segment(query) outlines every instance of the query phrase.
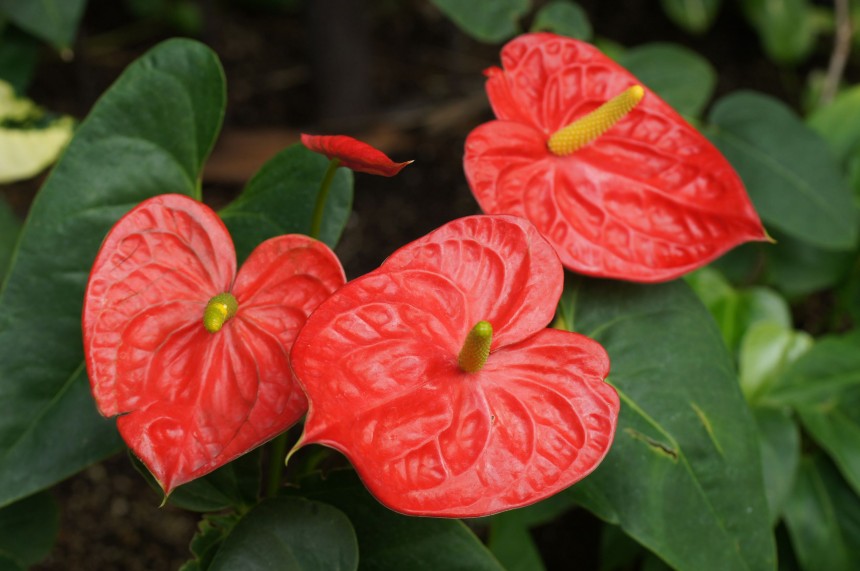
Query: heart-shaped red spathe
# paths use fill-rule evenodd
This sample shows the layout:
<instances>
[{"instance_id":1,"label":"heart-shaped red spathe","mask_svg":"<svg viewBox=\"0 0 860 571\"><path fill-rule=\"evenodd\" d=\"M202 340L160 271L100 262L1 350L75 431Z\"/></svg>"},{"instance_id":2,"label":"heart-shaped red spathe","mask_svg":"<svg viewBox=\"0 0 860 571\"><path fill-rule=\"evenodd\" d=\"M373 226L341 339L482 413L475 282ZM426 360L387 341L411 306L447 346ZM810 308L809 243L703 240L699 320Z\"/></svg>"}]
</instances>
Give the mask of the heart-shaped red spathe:
<instances>
[{"instance_id":1,"label":"heart-shaped red spathe","mask_svg":"<svg viewBox=\"0 0 860 571\"><path fill-rule=\"evenodd\" d=\"M503 68L488 69L487 92L497 119L476 128L467 138L464 167L472 191L485 213L504 213L527 217L553 245L566 268L585 274L643 282L658 282L676 278L709 262L742 242L768 239L738 175L716 148L647 87L640 103L597 140L567 156L555 156L546 145L551 135L640 81L588 43L546 33L522 35L505 45L501 54Z\"/></svg>"},{"instance_id":2,"label":"heart-shaped red spathe","mask_svg":"<svg viewBox=\"0 0 860 571\"><path fill-rule=\"evenodd\" d=\"M91 387L100 412L106 416L122 415L116 420L122 437L158 480L165 492L214 470L287 429L304 415L308 402L291 375L288 357L293 340L309 314L346 280L337 257L322 243L299 234L271 238L253 251L236 276L236 258L232 241L221 219L208 207L184 195L161 195L145 201L125 215L108 234L96 258L86 292L83 317L84 348ZM238 301L238 311L217 333L208 332L202 322L207 301L223 292L231 292Z\"/></svg>"},{"instance_id":3,"label":"heart-shaped red spathe","mask_svg":"<svg viewBox=\"0 0 860 571\"><path fill-rule=\"evenodd\" d=\"M370 491L389 508L407 514L450 517L477 517L530 504L562 490L590 473L606 454L612 441L619 407L617 393L604 381L610 368L607 354L598 343L579 334L544 328L552 318L563 287L563 270L552 248L526 220L508 216L476 216L457 220L398 250L380 268L344 286L314 312L297 338L290 356L294 371L310 400L305 430L299 445L318 442L346 453ZM470 329L480 320L490 321L494 330L492 349L484 368L469 374L458 368L458 353Z\"/></svg>"},{"instance_id":4,"label":"heart-shaped red spathe","mask_svg":"<svg viewBox=\"0 0 860 571\"><path fill-rule=\"evenodd\" d=\"M413 161L397 163L393 161L381 151L364 142L345 135L319 135L301 134L301 141L310 150L324 155L330 159L337 159L346 167L354 171L376 175L390 177L399 173L402 169Z\"/></svg>"}]
</instances>

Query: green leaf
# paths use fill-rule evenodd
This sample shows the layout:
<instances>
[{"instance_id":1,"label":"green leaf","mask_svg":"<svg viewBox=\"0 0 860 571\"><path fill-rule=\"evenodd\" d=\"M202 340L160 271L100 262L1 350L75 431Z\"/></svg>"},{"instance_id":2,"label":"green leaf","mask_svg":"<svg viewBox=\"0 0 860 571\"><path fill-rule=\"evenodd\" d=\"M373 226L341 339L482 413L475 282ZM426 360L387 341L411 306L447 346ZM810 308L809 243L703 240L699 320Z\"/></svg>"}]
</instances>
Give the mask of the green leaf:
<instances>
[{"instance_id":1,"label":"green leaf","mask_svg":"<svg viewBox=\"0 0 860 571\"><path fill-rule=\"evenodd\" d=\"M764 247L765 255L765 277L766 281L792 298L796 298L829 288L840 282L849 272L856 256L854 251L837 251L820 248L812 244L775 231L773 235L778 243Z\"/></svg>"},{"instance_id":2,"label":"green leaf","mask_svg":"<svg viewBox=\"0 0 860 571\"><path fill-rule=\"evenodd\" d=\"M716 84L716 72L707 60L695 52L677 44L667 43L651 43L631 48L622 54L618 62L627 69L680 113L689 117L699 117L712 95ZM678 81L679 76L684 81Z\"/></svg>"},{"instance_id":3,"label":"green leaf","mask_svg":"<svg viewBox=\"0 0 860 571\"><path fill-rule=\"evenodd\" d=\"M800 459L800 432L796 423L785 409L776 409L755 407L753 411L759 435L765 488L770 514L771 523L775 525L781 516L783 506L793 486Z\"/></svg>"},{"instance_id":4,"label":"green leaf","mask_svg":"<svg viewBox=\"0 0 860 571\"><path fill-rule=\"evenodd\" d=\"M488 547L507 571L544 571L545 568L538 549L529 531L527 524L519 510L513 510L492 516L489 530Z\"/></svg>"},{"instance_id":5,"label":"green leaf","mask_svg":"<svg viewBox=\"0 0 860 571\"><path fill-rule=\"evenodd\" d=\"M660 0L664 11L678 26L689 32L696 34L700 34L706 31L712 24L720 7L720 0Z\"/></svg>"},{"instance_id":6,"label":"green leaf","mask_svg":"<svg viewBox=\"0 0 860 571\"><path fill-rule=\"evenodd\" d=\"M617 571L621 569L635 569L636 561L640 559L647 551L617 526L608 524L603 526L600 539L600 564L599 571Z\"/></svg>"},{"instance_id":7,"label":"green leaf","mask_svg":"<svg viewBox=\"0 0 860 571\"><path fill-rule=\"evenodd\" d=\"M114 422L100 417L96 412L84 368L80 321L82 302L91 264L107 231L125 212L144 199L167 192L196 195L203 161L212 147L223 116L225 93L222 70L216 56L205 45L186 40L173 40L158 45L130 66L94 107L33 202L6 279L0 292L0 506L50 485L117 450L120 445Z\"/></svg>"},{"instance_id":8,"label":"green leaf","mask_svg":"<svg viewBox=\"0 0 860 571\"><path fill-rule=\"evenodd\" d=\"M710 137L738 171L759 214L766 223L810 244L829 249L852 249L857 241L857 217L850 188L843 179L837 164L826 143L800 121L790 109L774 98L753 92L735 92L717 102L710 114Z\"/></svg>"},{"instance_id":9,"label":"green leaf","mask_svg":"<svg viewBox=\"0 0 860 571\"><path fill-rule=\"evenodd\" d=\"M205 514L198 523L198 530L193 537L189 546L193 558L185 563L179 571L206 571L223 543L240 519L240 515L235 512L229 512L225 514L219 513Z\"/></svg>"},{"instance_id":10,"label":"green leaf","mask_svg":"<svg viewBox=\"0 0 860 571\"><path fill-rule=\"evenodd\" d=\"M736 289L724 278L720 272L710 267L706 267L685 276L685 280L700 298L716 321L727 345L733 352L737 350L745 333L755 324L763 322L771 322L789 329L792 323L790 309L785 299L771 289L759 286L747 288Z\"/></svg>"},{"instance_id":11,"label":"green leaf","mask_svg":"<svg viewBox=\"0 0 860 571\"><path fill-rule=\"evenodd\" d=\"M184 484L173 490L167 500L169 504L186 510L198 512L211 512L235 508L247 508L258 501L261 470L260 461L260 448L251 451L216 470L206 475ZM151 473L142 462L129 452L130 459L135 469L143 476L158 495L163 495L163 491Z\"/></svg>"},{"instance_id":12,"label":"green leaf","mask_svg":"<svg viewBox=\"0 0 860 571\"><path fill-rule=\"evenodd\" d=\"M767 570L775 568L775 550L762 481L761 463L754 422L740 392L730 358L713 321L690 289L682 282L648 286L584 279L576 292L576 330L599 341L608 351L612 365L610 380L617 389L622 403L618 427L610 453L594 473L570 489L579 502L604 520L617 525L676 569L701 571L734 569Z\"/></svg>"},{"instance_id":13,"label":"green leaf","mask_svg":"<svg viewBox=\"0 0 860 571\"><path fill-rule=\"evenodd\" d=\"M59 49L69 49L75 37L79 21L86 5L86 0L0 0L0 14L4 15L21 28L43 40L52 44Z\"/></svg>"},{"instance_id":14,"label":"green leaf","mask_svg":"<svg viewBox=\"0 0 860 571\"><path fill-rule=\"evenodd\" d=\"M833 459L848 482L860 495L860 331L848 335L827 337L819 340L814 347L781 376L771 393L767 395L767 400L776 404L794 406L804 427L812 437Z\"/></svg>"},{"instance_id":15,"label":"green leaf","mask_svg":"<svg viewBox=\"0 0 860 571\"><path fill-rule=\"evenodd\" d=\"M381 505L370 495L352 470L339 470L329 474L323 479L318 475L306 477L297 489L288 489L287 493L333 505L347 515L354 526L358 540L362 569L381 571L398 571L405 569L412 571L434 571L443 569L447 571L502 571L500 564L461 520L411 517L396 513Z\"/></svg>"},{"instance_id":16,"label":"green leaf","mask_svg":"<svg viewBox=\"0 0 860 571\"><path fill-rule=\"evenodd\" d=\"M744 0L741 5L751 23L756 27L765 50L771 59L783 63L796 63L807 57L814 45L816 27L813 24L812 12L808 0Z\"/></svg>"},{"instance_id":17,"label":"green leaf","mask_svg":"<svg viewBox=\"0 0 860 571\"><path fill-rule=\"evenodd\" d=\"M854 86L838 94L834 100L828 105L818 109L807 118L807 125L827 141L839 161L845 164L860 148L860 86Z\"/></svg>"},{"instance_id":18,"label":"green leaf","mask_svg":"<svg viewBox=\"0 0 860 571\"><path fill-rule=\"evenodd\" d=\"M4 278L14 250L15 244L21 225L18 219L4 198L0 197L0 284Z\"/></svg>"},{"instance_id":19,"label":"green leaf","mask_svg":"<svg viewBox=\"0 0 860 571\"><path fill-rule=\"evenodd\" d=\"M519 32L518 20L531 8L531 0L475 0L466 2L459 0L430 0L434 5L446 15L465 32L481 42L490 43L497 43L512 37Z\"/></svg>"},{"instance_id":20,"label":"green leaf","mask_svg":"<svg viewBox=\"0 0 860 571\"><path fill-rule=\"evenodd\" d=\"M52 496L47 493L39 493L0 509L0 553L11 556L25 567L38 563L50 553L59 530L59 509ZM4 568L0 562L0 569Z\"/></svg>"},{"instance_id":21,"label":"green leaf","mask_svg":"<svg viewBox=\"0 0 860 571\"><path fill-rule=\"evenodd\" d=\"M358 546L355 533L350 522L342 512L329 505L300 498L284 498L268 499L257 505L241 519L219 549L209 568L210 571L233 571L239 569L246 571L304 571L353 570L358 568Z\"/></svg>"},{"instance_id":22,"label":"green leaf","mask_svg":"<svg viewBox=\"0 0 860 571\"><path fill-rule=\"evenodd\" d=\"M239 259L244 259L263 240L282 234L295 233L308 234L320 185L329 163L324 156L309 150L301 144L296 144L282 151L264 165L249 182L239 196L219 213L233 237ZM353 172L346 168L340 168L335 175L325 207L320 239L332 248L337 244L351 211L353 194Z\"/></svg>"},{"instance_id":23,"label":"green leaf","mask_svg":"<svg viewBox=\"0 0 860 571\"><path fill-rule=\"evenodd\" d=\"M785 506L784 515L794 550L804 571L856 571L860 566L860 500L843 482L836 471L821 457L802 459L794 488Z\"/></svg>"},{"instance_id":24,"label":"green leaf","mask_svg":"<svg viewBox=\"0 0 860 571\"><path fill-rule=\"evenodd\" d=\"M554 0L540 8L536 14L531 27L531 32L548 31L585 41L590 41L593 34L591 24L586 13L578 3L564 0Z\"/></svg>"},{"instance_id":25,"label":"green leaf","mask_svg":"<svg viewBox=\"0 0 860 571\"><path fill-rule=\"evenodd\" d=\"M0 34L0 79L10 83L18 95L23 95L29 85L38 60L39 50L39 44L32 36L25 33L16 27L7 25Z\"/></svg>"},{"instance_id":26,"label":"green leaf","mask_svg":"<svg viewBox=\"0 0 860 571\"><path fill-rule=\"evenodd\" d=\"M764 395L779 376L795 361L813 346L814 340L809 334L803 331L796 331L782 324L769 321L760 321L747 329L742 339L739 354L739 372L741 388L748 402L753 403Z\"/></svg>"}]
</instances>

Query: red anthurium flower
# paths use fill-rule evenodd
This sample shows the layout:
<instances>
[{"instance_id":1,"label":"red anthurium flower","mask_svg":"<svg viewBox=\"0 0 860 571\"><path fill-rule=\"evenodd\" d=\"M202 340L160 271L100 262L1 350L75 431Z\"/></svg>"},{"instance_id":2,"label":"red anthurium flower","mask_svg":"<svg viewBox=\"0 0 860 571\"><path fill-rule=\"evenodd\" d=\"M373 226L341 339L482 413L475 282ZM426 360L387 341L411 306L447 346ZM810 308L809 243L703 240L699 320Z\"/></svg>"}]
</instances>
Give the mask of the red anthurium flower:
<instances>
[{"instance_id":1,"label":"red anthurium flower","mask_svg":"<svg viewBox=\"0 0 860 571\"><path fill-rule=\"evenodd\" d=\"M619 404L615 390L604 381L610 368L607 354L598 343L576 333L547 329L562 290L563 270L553 249L526 220L509 216L476 216L456 220L395 252L380 268L344 286L314 312L292 346L291 364L309 399L309 412L300 444L319 443L333 447L347 455L372 493L391 509L408 514L453 517L481 516L533 503L571 485L592 471L608 451L613 438Z\"/></svg>"},{"instance_id":2,"label":"red anthurium flower","mask_svg":"<svg viewBox=\"0 0 860 571\"><path fill-rule=\"evenodd\" d=\"M108 234L94 263L85 297L83 329L87 369L99 411L106 416L120 415L117 426L125 441L153 473L166 493L179 485L207 473L284 431L305 414L307 400L292 378L287 357L293 340L309 313L346 281L337 257L322 243L301 235L278 236L261 244L249 257L237 275L234 245L223 223L210 208L184 195L161 195L143 202L120 220Z\"/></svg>"},{"instance_id":3,"label":"red anthurium flower","mask_svg":"<svg viewBox=\"0 0 860 571\"><path fill-rule=\"evenodd\" d=\"M671 280L703 265L744 241L768 239L738 175L718 150L654 93L639 85L635 77L587 43L546 33L524 35L509 42L501 52L503 68L488 69L487 92L497 119L476 128L467 138L464 165L469 185L484 212L513 214L528 218L552 244L566 267L585 274L644 282Z\"/></svg>"},{"instance_id":4,"label":"red anthurium flower","mask_svg":"<svg viewBox=\"0 0 860 571\"><path fill-rule=\"evenodd\" d=\"M379 150L368 144L348 136L342 135L334 135L330 136L302 134L301 141L310 150L324 155L330 159L338 159L341 165L354 171L390 177L396 175L407 165L414 161L396 163Z\"/></svg>"}]
</instances>

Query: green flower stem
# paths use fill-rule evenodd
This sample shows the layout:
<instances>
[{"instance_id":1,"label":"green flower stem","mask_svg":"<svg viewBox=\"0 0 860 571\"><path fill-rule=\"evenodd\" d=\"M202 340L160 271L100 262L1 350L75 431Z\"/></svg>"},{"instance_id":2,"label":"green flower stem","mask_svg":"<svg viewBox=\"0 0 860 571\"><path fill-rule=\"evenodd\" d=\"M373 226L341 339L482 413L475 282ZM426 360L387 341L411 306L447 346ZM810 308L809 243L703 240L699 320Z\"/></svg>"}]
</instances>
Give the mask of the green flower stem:
<instances>
[{"instance_id":1,"label":"green flower stem","mask_svg":"<svg viewBox=\"0 0 860 571\"><path fill-rule=\"evenodd\" d=\"M322 181L315 206L309 236L319 240L323 220L325 207L333 179L336 172L341 163L339 159L333 157L330 161Z\"/></svg>"},{"instance_id":2,"label":"green flower stem","mask_svg":"<svg viewBox=\"0 0 860 571\"><path fill-rule=\"evenodd\" d=\"M271 450L271 456L269 460L269 469L268 480L266 490L266 497L276 497L281 487L282 482L283 470L285 465L283 459L286 452L288 432L284 432L273 440L270 446Z\"/></svg>"},{"instance_id":3,"label":"green flower stem","mask_svg":"<svg viewBox=\"0 0 860 571\"><path fill-rule=\"evenodd\" d=\"M325 207L334 177L341 163L340 159L334 158L330 161L321 183L312 218L309 236L316 239L320 238ZM281 486L285 464L278 459L285 456L287 441L287 434L286 432L273 439L271 446L271 459L266 492L268 497L276 496Z\"/></svg>"}]
</instances>

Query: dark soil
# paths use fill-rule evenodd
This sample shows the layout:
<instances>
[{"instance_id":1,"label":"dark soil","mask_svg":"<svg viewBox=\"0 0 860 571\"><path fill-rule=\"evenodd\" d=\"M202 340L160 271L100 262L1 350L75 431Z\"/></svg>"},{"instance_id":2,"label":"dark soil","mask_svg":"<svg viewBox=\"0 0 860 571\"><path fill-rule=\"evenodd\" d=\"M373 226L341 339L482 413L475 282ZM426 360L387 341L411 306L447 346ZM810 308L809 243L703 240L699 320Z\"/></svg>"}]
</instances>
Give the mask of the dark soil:
<instances>
[{"instance_id":1,"label":"dark soil","mask_svg":"<svg viewBox=\"0 0 860 571\"><path fill-rule=\"evenodd\" d=\"M349 133L374 143L395 159L416 161L393 180L356 174L354 211L337 252L351 278L375 268L391 251L453 218L478 212L461 170L463 140L471 129L491 116L483 91L482 69L497 63L499 46L484 46L466 37L425 0L315 0L304 8L262 8L301 3L258 0L254 2L201 0L202 27L196 34L220 55L227 74L229 103L222 139L214 153L204 181L204 196L212 205L224 205L263 162L306 131ZM171 507L159 507L160 500L122 453L56 486L53 492L63 511L58 544L39 570L175 570L188 558L188 544L196 528L197 516ZM668 21L656 2L590 0L578 2L587 10L597 34L629 46L651 41L670 41L688 45L720 68L718 94L744 87L769 92L798 106L800 87L762 55L756 36L740 16L735 2L726 2L714 28L702 37L690 37ZM91 0L81 27L74 60L65 63L46 49L28 95L50 109L84 117L96 99L131 61L160 40L179 32L164 21L141 22L128 12L125 1ZM550 569L570 569L572 548L579 554L582 569L595 568L597 539L591 515L567 515L557 525L543 528L536 534ZM40 180L0 188L23 217ZM824 66L829 46L824 43L811 64Z\"/></svg>"}]
</instances>

